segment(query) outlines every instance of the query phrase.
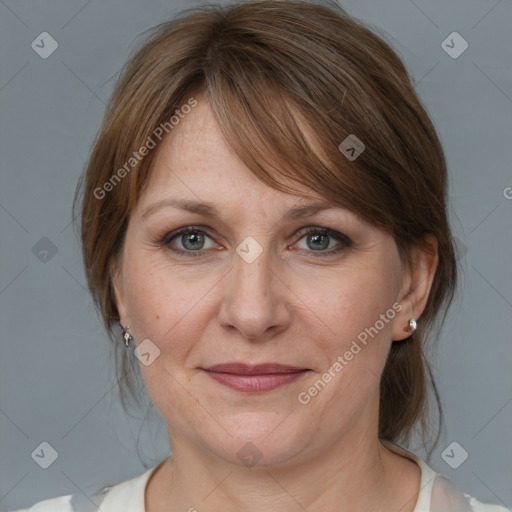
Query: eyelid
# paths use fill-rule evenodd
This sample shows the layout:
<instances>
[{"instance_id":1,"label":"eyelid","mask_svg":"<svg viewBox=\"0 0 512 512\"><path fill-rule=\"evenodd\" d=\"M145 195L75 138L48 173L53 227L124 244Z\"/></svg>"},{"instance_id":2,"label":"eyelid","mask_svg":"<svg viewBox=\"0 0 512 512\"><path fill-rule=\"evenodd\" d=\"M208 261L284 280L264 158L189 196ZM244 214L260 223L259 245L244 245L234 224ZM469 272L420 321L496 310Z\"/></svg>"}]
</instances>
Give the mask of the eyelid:
<instances>
[{"instance_id":1,"label":"eyelid","mask_svg":"<svg viewBox=\"0 0 512 512\"><path fill-rule=\"evenodd\" d=\"M311 233L326 235L333 238L339 242L338 246L328 250L318 251L302 249L298 250L312 254L319 257L332 255L338 253L345 248L351 247L353 242L347 235L333 229L317 225L305 226L296 231L292 236L297 239L292 245L296 244L306 236ZM199 232L204 234L210 238L215 243L215 236L207 226L187 225L165 233L159 240L158 247L165 247L170 246L171 242L175 239L190 232ZM200 249L196 251L183 249L173 249L169 247L169 250L177 254L195 256L199 256L206 251L212 250L210 249Z\"/></svg>"},{"instance_id":2,"label":"eyelid","mask_svg":"<svg viewBox=\"0 0 512 512\"><path fill-rule=\"evenodd\" d=\"M295 233L295 237L300 235L300 239L306 235L310 233L318 233L327 235L332 237L343 243L348 246L352 246L352 240L345 234L330 228L324 227L317 225L313 225L304 227Z\"/></svg>"},{"instance_id":3,"label":"eyelid","mask_svg":"<svg viewBox=\"0 0 512 512\"><path fill-rule=\"evenodd\" d=\"M169 245L173 239L181 235L185 234L189 232L203 232L211 238L213 239L213 235L209 228L205 226L195 225L187 225L165 233L160 239L159 242L160 245Z\"/></svg>"}]
</instances>

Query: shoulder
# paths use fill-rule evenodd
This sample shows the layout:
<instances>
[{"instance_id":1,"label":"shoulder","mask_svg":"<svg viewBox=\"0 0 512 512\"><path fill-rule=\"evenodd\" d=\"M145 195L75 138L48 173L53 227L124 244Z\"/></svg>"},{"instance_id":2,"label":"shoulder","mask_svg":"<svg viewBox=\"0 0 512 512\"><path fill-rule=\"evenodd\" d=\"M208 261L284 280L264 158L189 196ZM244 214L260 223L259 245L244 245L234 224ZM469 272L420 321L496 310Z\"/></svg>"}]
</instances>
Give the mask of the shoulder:
<instances>
[{"instance_id":1,"label":"shoulder","mask_svg":"<svg viewBox=\"0 0 512 512\"><path fill-rule=\"evenodd\" d=\"M507 508L498 505L482 503L475 498L464 492L457 487L447 478L440 474L436 474L433 484L431 494L431 501L430 512L442 512L446 510L457 512L510 512Z\"/></svg>"},{"instance_id":2,"label":"shoulder","mask_svg":"<svg viewBox=\"0 0 512 512\"><path fill-rule=\"evenodd\" d=\"M106 487L91 493L80 493L58 497L41 501L35 504L30 508L17 510L11 512L96 512L100 510L103 512L144 512L145 508L144 506L145 488L148 480L153 472L159 466L157 465L136 477L111 486Z\"/></svg>"},{"instance_id":3,"label":"shoulder","mask_svg":"<svg viewBox=\"0 0 512 512\"><path fill-rule=\"evenodd\" d=\"M89 494L81 493L66 495L40 501L29 508L25 509L21 509L11 512L97 512L103 504L104 498L109 494L112 489L116 489L123 484L119 484L112 487L105 487Z\"/></svg>"},{"instance_id":4,"label":"shoulder","mask_svg":"<svg viewBox=\"0 0 512 512\"><path fill-rule=\"evenodd\" d=\"M415 508L413 512L511 512L510 510L500 505L488 504L483 503L461 490L451 481L442 474L433 470L429 465L420 458L408 450L396 444L385 441L383 444L391 450L416 462L421 470L420 490Z\"/></svg>"},{"instance_id":5,"label":"shoulder","mask_svg":"<svg viewBox=\"0 0 512 512\"><path fill-rule=\"evenodd\" d=\"M510 512L510 509L498 505L486 504L480 502L474 498L468 496L469 500L474 512Z\"/></svg>"},{"instance_id":6,"label":"shoulder","mask_svg":"<svg viewBox=\"0 0 512 512\"><path fill-rule=\"evenodd\" d=\"M72 497L71 495L68 495L55 498L44 500L37 503L31 507L26 509L19 509L12 512L73 512L70 502Z\"/></svg>"}]
</instances>

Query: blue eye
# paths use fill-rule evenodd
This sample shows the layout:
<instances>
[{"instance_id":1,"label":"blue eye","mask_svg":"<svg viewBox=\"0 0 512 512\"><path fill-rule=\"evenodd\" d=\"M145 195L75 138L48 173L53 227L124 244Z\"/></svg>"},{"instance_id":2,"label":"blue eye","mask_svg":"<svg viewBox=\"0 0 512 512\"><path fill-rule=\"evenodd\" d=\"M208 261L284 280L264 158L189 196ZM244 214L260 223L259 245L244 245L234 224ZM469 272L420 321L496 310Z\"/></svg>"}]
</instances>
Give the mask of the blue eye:
<instances>
[{"instance_id":1,"label":"blue eye","mask_svg":"<svg viewBox=\"0 0 512 512\"><path fill-rule=\"evenodd\" d=\"M159 245L168 247L173 253L187 257L195 257L202 256L205 250L212 249L218 247L213 240L204 229L192 226L187 226L167 234L160 240ZM352 245L351 240L345 235L327 228L315 227L309 227L299 233L300 238L296 244L304 239L306 240L306 248L300 246L300 250L313 254L314 257L325 257L335 254ZM172 246L179 243L178 247ZM208 239L210 242L208 246Z\"/></svg>"},{"instance_id":2,"label":"blue eye","mask_svg":"<svg viewBox=\"0 0 512 512\"><path fill-rule=\"evenodd\" d=\"M216 244L213 244L209 247L205 247L205 239L211 239L204 230L192 227L186 227L173 232L165 236L161 243L166 246L169 246L170 250L178 254L181 254L193 257L201 255L200 251L204 249L211 249ZM170 247L174 241L180 242L183 249Z\"/></svg>"},{"instance_id":3,"label":"blue eye","mask_svg":"<svg viewBox=\"0 0 512 512\"><path fill-rule=\"evenodd\" d=\"M313 227L308 227L305 231L301 232L302 236L299 241L306 239L307 250L310 249L309 252L318 253L313 255L322 257L335 254L352 245L352 241L345 235L327 228ZM333 246L330 244L334 239L338 243Z\"/></svg>"}]
</instances>

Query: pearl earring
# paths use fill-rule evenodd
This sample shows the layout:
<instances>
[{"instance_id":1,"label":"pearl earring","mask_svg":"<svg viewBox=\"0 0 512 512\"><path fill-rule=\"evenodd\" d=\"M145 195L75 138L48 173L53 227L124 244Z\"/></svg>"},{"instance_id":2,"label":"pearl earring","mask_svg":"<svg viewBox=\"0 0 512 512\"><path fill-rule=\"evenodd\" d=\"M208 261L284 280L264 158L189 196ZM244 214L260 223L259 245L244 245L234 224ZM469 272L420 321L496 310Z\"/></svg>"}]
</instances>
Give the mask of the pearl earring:
<instances>
[{"instance_id":1,"label":"pearl earring","mask_svg":"<svg viewBox=\"0 0 512 512\"><path fill-rule=\"evenodd\" d=\"M417 322L414 318L410 318L408 324L408 326L404 328L403 329L404 332L413 333L417 328Z\"/></svg>"},{"instance_id":2,"label":"pearl earring","mask_svg":"<svg viewBox=\"0 0 512 512\"><path fill-rule=\"evenodd\" d=\"M121 324L120 324L123 331L123 338L125 347L129 347L130 343L135 340L134 339L133 336L128 332L129 326L124 326Z\"/></svg>"}]
</instances>

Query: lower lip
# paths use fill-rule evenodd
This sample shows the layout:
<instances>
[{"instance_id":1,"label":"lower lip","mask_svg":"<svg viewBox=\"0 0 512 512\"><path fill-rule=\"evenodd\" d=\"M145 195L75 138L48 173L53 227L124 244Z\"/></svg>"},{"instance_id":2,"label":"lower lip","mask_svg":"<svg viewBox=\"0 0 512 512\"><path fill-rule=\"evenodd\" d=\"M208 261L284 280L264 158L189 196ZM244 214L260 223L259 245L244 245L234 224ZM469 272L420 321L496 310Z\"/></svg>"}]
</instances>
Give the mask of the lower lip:
<instances>
[{"instance_id":1,"label":"lower lip","mask_svg":"<svg viewBox=\"0 0 512 512\"><path fill-rule=\"evenodd\" d=\"M292 382L302 377L308 371L303 371L291 373L269 374L249 375L245 375L208 371L204 370L210 377L220 383L235 390L247 392L261 392L273 390L281 386Z\"/></svg>"}]
</instances>

